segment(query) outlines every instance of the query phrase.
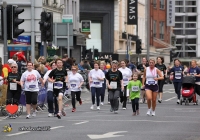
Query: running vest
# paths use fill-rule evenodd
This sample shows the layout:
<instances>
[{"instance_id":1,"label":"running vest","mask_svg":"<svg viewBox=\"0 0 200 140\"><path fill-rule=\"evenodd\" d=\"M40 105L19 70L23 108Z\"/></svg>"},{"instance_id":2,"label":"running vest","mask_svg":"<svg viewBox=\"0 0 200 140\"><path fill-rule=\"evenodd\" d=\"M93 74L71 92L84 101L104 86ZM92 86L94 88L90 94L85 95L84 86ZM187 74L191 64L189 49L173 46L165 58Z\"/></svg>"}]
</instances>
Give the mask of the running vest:
<instances>
[{"instance_id":1,"label":"running vest","mask_svg":"<svg viewBox=\"0 0 200 140\"><path fill-rule=\"evenodd\" d=\"M157 83L158 82L154 80L155 77L156 79L158 75L157 72L157 68L155 67L152 71L149 66L148 68L147 66L146 71L146 84L149 85L156 85Z\"/></svg>"}]
</instances>

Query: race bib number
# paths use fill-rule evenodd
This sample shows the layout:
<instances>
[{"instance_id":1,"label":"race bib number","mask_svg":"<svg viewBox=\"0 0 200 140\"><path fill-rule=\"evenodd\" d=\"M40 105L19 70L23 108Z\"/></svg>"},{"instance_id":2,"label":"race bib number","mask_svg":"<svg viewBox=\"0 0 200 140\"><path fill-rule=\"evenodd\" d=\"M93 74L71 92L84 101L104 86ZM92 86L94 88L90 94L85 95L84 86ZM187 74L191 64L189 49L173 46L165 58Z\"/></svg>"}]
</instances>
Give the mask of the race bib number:
<instances>
[{"instance_id":1,"label":"race bib number","mask_svg":"<svg viewBox=\"0 0 200 140\"><path fill-rule=\"evenodd\" d=\"M99 86L101 82L98 80L97 79L93 79L93 82L94 86Z\"/></svg>"},{"instance_id":2,"label":"race bib number","mask_svg":"<svg viewBox=\"0 0 200 140\"><path fill-rule=\"evenodd\" d=\"M10 83L10 90L17 90L17 83Z\"/></svg>"},{"instance_id":3,"label":"race bib number","mask_svg":"<svg viewBox=\"0 0 200 140\"><path fill-rule=\"evenodd\" d=\"M148 81L148 84L151 85L155 85L155 81Z\"/></svg>"},{"instance_id":4,"label":"race bib number","mask_svg":"<svg viewBox=\"0 0 200 140\"><path fill-rule=\"evenodd\" d=\"M59 81L54 83L54 87L55 89L59 89L63 88L63 82Z\"/></svg>"},{"instance_id":5,"label":"race bib number","mask_svg":"<svg viewBox=\"0 0 200 140\"><path fill-rule=\"evenodd\" d=\"M36 87L36 85L29 85L29 88L30 90L34 90Z\"/></svg>"},{"instance_id":6,"label":"race bib number","mask_svg":"<svg viewBox=\"0 0 200 140\"><path fill-rule=\"evenodd\" d=\"M110 85L112 89L117 89L117 82L111 82Z\"/></svg>"},{"instance_id":7,"label":"race bib number","mask_svg":"<svg viewBox=\"0 0 200 140\"><path fill-rule=\"evenodd\" d=\"M71 87L74 88L76 87L76 84L71 84Z\"/></svg>"},{"instance_id":8,"label":"race bib number","mask_svg":"<svg viewBox=\"0 0 200 140\"><path fill-rule=\"evenodd\" d=\"M139 87L137 86L132 86L132 91L135 92L139 91Z\"/></svg>"},{"instance_id":9,"label":"race bib number","mask_svg":"<svg viewBox=\"0 0 200 140\"><path fill-rule=\"evenodd\" d=\"M123 81L126 82L128 81L128 78L124 78Z\"/></svg>"},{"instance_id":10,"label":"race bib number","mask_svg":"<svg viewBox=\"0 0 200 140\"><path fill-rule=\"evenodd\" d=\"M176 72L175 75L175 79L181 79L182 75L180 72Z\"/></svg>"}]
</instances>

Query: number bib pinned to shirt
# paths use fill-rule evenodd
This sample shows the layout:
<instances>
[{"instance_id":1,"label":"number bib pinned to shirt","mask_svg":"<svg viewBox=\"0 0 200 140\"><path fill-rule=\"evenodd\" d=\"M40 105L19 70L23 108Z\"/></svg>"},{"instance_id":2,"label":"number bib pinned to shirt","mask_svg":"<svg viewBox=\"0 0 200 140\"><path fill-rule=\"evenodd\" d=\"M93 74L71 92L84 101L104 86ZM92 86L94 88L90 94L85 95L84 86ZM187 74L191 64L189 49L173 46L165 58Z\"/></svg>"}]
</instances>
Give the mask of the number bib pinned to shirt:
<instances>
[{"instance_id":1,"label":"number bib pinned to shirt","mask_svg":"<svg viewBox=\"0 0 200 140\"><path fill-rule=\"evenodd\" d=\"M110 82L110 85L112 89L117 89L117 82Z\"/></svg>"},{"instance_id":2,"label":"number bib pinned to shirt","mask_svg":"<svg viewBox=\"0 0 200 140\"><path fill-rule=\"evenodd\" d=\"M175 72L175 79L181 79L182 75L180 72Z\"/></svg>"},{"instance_id":3,"label":"number bib pinned to shirt","mask_svg":"<svg viewBox=\"0 0 200 140\"><path fill-rule=\"evenodd\" d=\"M135 92L139 91L139 87L137 86L132 86L132 91Z\"/></svg>"},{"instance_id":4,"label":"number bib pinned to shirt","mask_svg":"<svg viewBox=\"0 0 200 140\"><path fill-rule=\"evenodd\" d=\"M10 90L17 90L17 83L10 83Z\"/></svg>"},{"instance_id":5,"label":"number bib pinned to shirt","mask_svg":"<svg viewBox=\"0 0 200 140\"><path fill-rule=\"evenodd\" d=\"M54 83L54 87L55 89L59 89L63 88L63 82L59 81Z\"/></svg>"},{"instance_id":6,"label":"number bib pinned to shirt","mask_svg":"<svg viewBox=\"0 0 200 140\"><path fill-rule=\"evenodd\" d=\"M148 81L148 85L155 85L155 81Z\"/></svg>"},{"instance_id":7,"label":"number bib pinned to shirt","mask_svg":"<svg viewBox=\"0 0 200 140\"><path fill-rule=\"evenodd\" d=\"M36 89L36 85L29 85L29 89L32 90Z\"/></svg>"}]
</instances>

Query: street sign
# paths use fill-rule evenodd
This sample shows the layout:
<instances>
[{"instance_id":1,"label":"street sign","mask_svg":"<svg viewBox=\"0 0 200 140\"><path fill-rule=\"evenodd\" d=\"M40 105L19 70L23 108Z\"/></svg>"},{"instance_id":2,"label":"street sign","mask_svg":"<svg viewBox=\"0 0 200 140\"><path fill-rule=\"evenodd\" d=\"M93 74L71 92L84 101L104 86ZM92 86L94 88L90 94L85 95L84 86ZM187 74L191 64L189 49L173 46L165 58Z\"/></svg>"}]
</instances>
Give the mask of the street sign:
<instances>
[{"instance_id":1,"label":"street sign","mask_svg":"<svg viewBox=\"0 0 200 140\"><path fill-rule=\"evenodd\" d=\"M87 20L83 20L85 21L81 21L81 32L91 32L91 21Z\"/></svg>"},{"instance_id":2,"label":"street sign","mask_svg":"<svg viewBox=\"0 0 200 140\"><path fill-rule=\"evenodd\" d=\"M62 22L65 23L73 23L73 15L62 15Z\"/></svg>"}]
</instances>

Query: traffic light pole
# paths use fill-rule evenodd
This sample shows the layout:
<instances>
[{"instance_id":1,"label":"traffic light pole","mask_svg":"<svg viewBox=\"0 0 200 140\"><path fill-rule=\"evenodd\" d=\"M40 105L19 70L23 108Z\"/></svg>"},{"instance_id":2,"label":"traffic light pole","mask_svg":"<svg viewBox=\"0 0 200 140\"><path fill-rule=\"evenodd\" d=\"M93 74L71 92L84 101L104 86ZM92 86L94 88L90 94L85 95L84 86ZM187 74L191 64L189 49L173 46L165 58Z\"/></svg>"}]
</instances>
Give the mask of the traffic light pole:
<instances>
[{"instance_id":1,"label":"traffic light pole","mask_svg":"<svg viewBox=\"0 0 200 140\"><path fill-rule=\"evenodd\" d=\"M130 58L131 45L131 41L132 37L130 36L129 36L129 49L128 50L129 54L128 52L129 59L129 63L131 59Z\"/></svg>"},{"instance_id":2,"label":"traffic light pole","mask_svg":"<svg viewBox=\"0 0 200 140\"><path fill-rule=\"evenodd\" d=\"M67 41L68 39L67 44L68 42L67 50L68 56L70 59L70 48L69 41L70 43L69 32L69 23L67 24L68 28L68 34L67 34L68 36ZM61 49L62 49L62 48L61 47Z\"/></svg>"},{"instance_id":3,"label":"traffic light pole","mask_svg":"<svg viewBox=\"0 0 200 140\"><path fill-rule=\"evenodd\" d=\"M4 64L7 63L8 59L7 43L7 2L4 1L3 4L3 21L4 35Z\"/></svg>"},{"instance_id":4,"label":"traffic light pole","mask_svg":"<svg viewBox=\"0 0 200 140\"><path fill-rule=\"evenodd\" d=\"M46 59L47 55L47 42L45 40L43 43L43 55Z\"/></svg>"},{"instance_id":5,"label":"traffic light pole","mask_svg":"<svg viewBox=\"0 0 200 140\"><path fill-rule=\"evenodd\" d=\"M35 15L34 12L35 14L35 5L34 0L31 0L31 62L34 63L35 59L35 23L34 19Z\"/></svg>"}]
</instances>

